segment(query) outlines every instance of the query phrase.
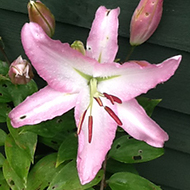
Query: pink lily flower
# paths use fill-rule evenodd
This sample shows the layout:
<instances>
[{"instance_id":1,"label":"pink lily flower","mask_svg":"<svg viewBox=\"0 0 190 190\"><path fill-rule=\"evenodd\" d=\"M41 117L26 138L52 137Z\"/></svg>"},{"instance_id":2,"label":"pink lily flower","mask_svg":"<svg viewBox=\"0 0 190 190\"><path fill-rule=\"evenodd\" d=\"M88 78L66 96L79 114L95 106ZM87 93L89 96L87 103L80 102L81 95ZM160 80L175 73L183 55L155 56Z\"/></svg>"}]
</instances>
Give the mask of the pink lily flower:
<instances>
[{"instance_id":1,"label":"pink lily flower","mask_svg":"<svg viewBox=\"0 0 190 190\"><path fill-rule=\"evenodd\" d=\"M87 42L87 49L85 55L71 48L69 44L54 40L48 37L44 32L41 27L34 23L25 24L21 32L23 46L27 55L40 76L48 82L47 86L31 96L11 111L9 115L12 125L16 128L28 124L36 124L63 114L69 110L75 107L75 118L78 131L78 146L77 166L80 180L82 184L88 183L94 178L101 167L107 153L111 147L116 131L118 125L136 139L142 140L155 147L162 147L164 142L168 140L168 135L150 118L147 115L143 109L134 98L159 84L167 80L172 76L179 65L182 56L176 56L166 60L163 63L155 65L144 61L134 61L125 63L122 65L114 62L118 47L117 42L119 9L108 10L102 6L97 10Z\"/></svg>"}]
</instances>

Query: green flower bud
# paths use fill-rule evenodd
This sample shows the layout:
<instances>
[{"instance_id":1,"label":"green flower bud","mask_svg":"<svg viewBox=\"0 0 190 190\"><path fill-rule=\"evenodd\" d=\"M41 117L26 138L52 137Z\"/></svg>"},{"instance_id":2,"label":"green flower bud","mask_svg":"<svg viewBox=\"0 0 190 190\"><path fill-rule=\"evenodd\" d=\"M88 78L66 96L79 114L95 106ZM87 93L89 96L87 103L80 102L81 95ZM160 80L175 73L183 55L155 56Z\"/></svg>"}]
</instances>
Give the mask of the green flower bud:
<instances>
[{"instance_id":1,"label":"green flower bud","mask_svg":"<svg viewBox=\"0 0 190 190\"><path fill-rule=\"evenodd\" d=\"M85 49L83 43L81 41L77 40L78 41L74 41L71 45L71 49L72 48L78 51L84 55L85 55Z\"/></svg>"}]
</instances>

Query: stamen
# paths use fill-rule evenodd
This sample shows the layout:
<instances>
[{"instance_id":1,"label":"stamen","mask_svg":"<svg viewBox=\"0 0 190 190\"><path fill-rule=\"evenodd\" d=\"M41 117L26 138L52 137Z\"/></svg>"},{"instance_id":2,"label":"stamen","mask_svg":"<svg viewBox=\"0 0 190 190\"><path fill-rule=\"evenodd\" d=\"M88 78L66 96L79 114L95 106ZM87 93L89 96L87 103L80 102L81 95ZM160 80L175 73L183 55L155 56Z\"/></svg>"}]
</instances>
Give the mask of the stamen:
<instances>
[{"instance_id":1,"label":"stamen","mask_svg":"<svg viewBox=\"0 0 190 190\"><path fill-rule=\"evenodd\" d=\"M110 116L114 119L116 123L120 126L122 125L122 123L120 119L118 117L113 111L113 110L106 106L104 108Z\"/></svg>"},{"instance_id":2,"label":"stamen","mask_svg":"<svg viewBox=\"0 0 190 190\"><path fill-rule=\"evenodd\" d=\"M110 101L114 106L114 101L111 95L107 94L108 93L103 93L106 98L110 100Z\"/></svg>"},{"instance_id":3,"label":"stamen","mask_svg":"<svg viewBox=\"0 0 190 190\"><path fill-rule=\"evenodd\" d=\"M118 102L116 103L122 104L122 100L115 96L111 95L113 99L114 102Z\"/></svg>"},{"instance_id":4,"label":"stamen","mask_svg":"<svg viewBox=\"0 0 190 190\"><path fill-rule=\"evenodd\" d=\"M110 100L110 101L114 106L114 102L121 104L122 102L122 100L117 97L113 95L110 95L106 93L103 93L103 94L106 98Z\"/></svg>"},{"instance_id":5,"label":"stamen","mask_svg":"<svg viewBox=\"0 0 190 190\"><path fill-rule=\"evenodd\" d=\"M87 110L85 110L82 115L79 122L77 130L77 134L79 135L82 128L82 123L83 125L84 120Z\"/></svg>"},{"instance_id":6,"label":"stamen","mask_svg":"<svg viewBox=\"0 0 190 190\"><path fill-rule=\"evenodd\" d=\"M98 97L94 97L94 98L97 102L99 105L100 106L101 106L102 108L103 104L100 98Z\"/></svg>"},{"instance_id":7,"label":"stamen","mask_svg":"<svg viewBox=\"0 0 190 190\"><path fill-rule=\"evenodd\" d=\"M91 116L89 116L88 123L88 136L89 134L88 139L89 143L91 143L92 137L92 131L93 121L93 117Z\"/></svg>"}]
</instances>

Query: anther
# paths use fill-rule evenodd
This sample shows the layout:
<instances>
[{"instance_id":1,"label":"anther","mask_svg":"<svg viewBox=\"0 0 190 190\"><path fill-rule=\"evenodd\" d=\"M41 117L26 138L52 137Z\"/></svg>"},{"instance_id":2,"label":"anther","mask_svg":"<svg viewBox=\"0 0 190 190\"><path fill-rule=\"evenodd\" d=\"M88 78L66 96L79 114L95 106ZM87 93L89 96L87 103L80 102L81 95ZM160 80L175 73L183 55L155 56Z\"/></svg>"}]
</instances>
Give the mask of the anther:
<instances>
[{"instance_id":1,"label":"anther","mask_svg":"<svg viewBox=\"0 0 190 190\"><path fill-rule=\"evenodd\" d=\"M114 106L114 101L111 95L107 94L108 93L103 93L103 94L106 98L110 100L110 101Z\"/></svg>"},{"instance_id":2,"label":"anther","mask_svg":"<svg viewBox=\"0 0 190 190\"><path fill-rule=\"evenodd\" d=\"M106 98L110 100L110 101L114 106L114 102L121 104L122 102L122 100L117 97L113 95L110 95L106 93L103 93L103 94Z\"/></svg>"},{"instance_id":3,"label":"anther","mask_svg":"<svg viewBox=\"0 0 190 190\"><path fill-rule=\"evenodd\" d=\"M92 137L92 133L93 121L93 117L91 116L89 116L88 123L88 142L91 143Z\"/></svg>"},{"instance_id":4,"label":"anther","mask_svg":"<svg viewBox=\"0 0 190 190\"><path fill-rule=\"evenodd\" d=\"M113 110L106 106L104 108L110 116L114 119L116 123L120 126L122 125L122 123L120 119L118 117L113 111Z\"/></svg>"},{"instance_id":5,"label":"anther","mask_svg":"<svg viewBox=\"0 0 190 190\"><path fill-rule=\"evenodd\" d=\"M87 110L85 110L82 115L79 122L77 132L78 136L79 135L82 128L82 123L83 125L84 120Z\"/></svg>"},{"instance_id":6,"label":"anther","mask_svg":"<svg viewBox=\"0 0 190 190\"><path fill-rule=\"evenodd\" d=\"M98 97L94 97L94 98L97 102L99 105L100 106L101 106L102 108L103 104L100 98Z\"/></svg>"}]
</instances>

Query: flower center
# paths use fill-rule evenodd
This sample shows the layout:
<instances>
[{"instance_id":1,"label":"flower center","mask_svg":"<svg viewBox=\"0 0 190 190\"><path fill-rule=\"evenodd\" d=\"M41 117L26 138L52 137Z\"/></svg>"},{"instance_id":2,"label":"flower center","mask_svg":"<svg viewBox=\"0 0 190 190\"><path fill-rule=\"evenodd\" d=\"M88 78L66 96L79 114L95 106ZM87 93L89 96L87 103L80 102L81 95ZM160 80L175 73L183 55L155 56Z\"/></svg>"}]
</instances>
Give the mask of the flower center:
<instances>
[{"instance_id":1,"label":"flower center","mask_svg":"<svg viewBox=\"0 0 190 190\"><path fill-rule=\"evenodd\" d=\"M88 109L89 109L90 113L88 117L88 141L90 144L92 140L93 122L92 110L94 99L95 99L99 106L104 108L104 109L114 120L117 124L117 125L121 126L122 124L121 120L119 118L110 107L106 106L104 106L102 101L100 97L108 99L113 105L116 103L120 104L123 102L119 98L113 95L108 94L104 92L105 93L100 93L97 89L98 84L98 80L95 78L91 78L89 82L90 92L90 102L87 108L83 113L80 119L78 126L77 134L80 134L81 129Z\"/></svg>"}]
</instances>

